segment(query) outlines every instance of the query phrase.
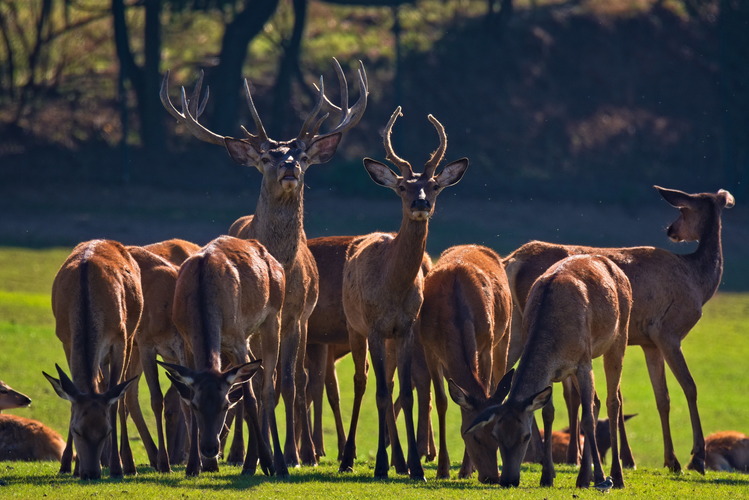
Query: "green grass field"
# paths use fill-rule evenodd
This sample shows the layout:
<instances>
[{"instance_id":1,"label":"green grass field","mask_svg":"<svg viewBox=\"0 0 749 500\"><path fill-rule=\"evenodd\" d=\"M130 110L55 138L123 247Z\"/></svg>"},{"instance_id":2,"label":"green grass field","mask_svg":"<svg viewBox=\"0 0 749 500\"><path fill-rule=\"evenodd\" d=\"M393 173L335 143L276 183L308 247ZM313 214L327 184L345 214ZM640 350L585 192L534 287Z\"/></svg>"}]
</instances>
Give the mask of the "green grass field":
<instances>
[{"instance_id":1,"label":"green grass field","mask_svg":"<svg viewBox=\"0 0 749 500\"><path fill-rule=\"evenodd\" d=\"M456 480L457 464L464 451L459 433L459 413L453 404L448 411L448 443L454 466L452 480L435 481L435 464L426 464L427 482L417 484L392 472L390 481L381 482L371 479L376 443L376 415L372 380L367 391L360 425L356 473L349 475L338 475L334 454L335 446L332 416L326 412L326 448L329 454L319 467L291 470L291 478L284 481L263 477L241 477L238 468L224 466L219 474L206 474L196 479L185 479L182 467L175 467L175 474L161 475L142 465L138 477L81 484L73 478L57 476L57 464L0 462L0 498L77 498L97 495L172 498L185 498L209 495L267 498L321 497L366 498L478 498L500 494L513 498L586 498L600 495L595 491L574 491L575 468L559 467L555 489L538 490L539 466L526 466L519 489L499 492L474 480ZM7 412L40 420L65 435L70 404L58 398L40 372L54 370L54 362L66 366L61 345L56 338L50 304L50 290L53 277L70 249L35 250L0 248L0 379L33 398L32 408ZM749 347L744 341L749 323L749 294L719 294L706 306L702 320L685 340L683 348L699 390L699 405L705 434L728 428L748 432L749 412L749 377L745 368ZM639 415L628 423L628 432L638 466L637 471L625 471L626 490L611 494L652 498L682 498L688 496L724 498L749 497L749 475L709 473L704 477L690 471L676 476L662 468L662 445L659 421L642 353L635 347L626 355L623 382L625 412ZM685 400L677 382L669 375L672 408L671 421L677 455L683 466L688 462L691 445L691 432ZM345 422L350 417L352 364L349 357L338 363ZM145 452L132 425L130 431L137 464L147 464ZM567 425L562 402L556 390L557 428ZM150 414L146 384L141 380L141 402L147 418ZM602 375L598 379L599 392L605 387Z\"/></svg>"}]
</instances>

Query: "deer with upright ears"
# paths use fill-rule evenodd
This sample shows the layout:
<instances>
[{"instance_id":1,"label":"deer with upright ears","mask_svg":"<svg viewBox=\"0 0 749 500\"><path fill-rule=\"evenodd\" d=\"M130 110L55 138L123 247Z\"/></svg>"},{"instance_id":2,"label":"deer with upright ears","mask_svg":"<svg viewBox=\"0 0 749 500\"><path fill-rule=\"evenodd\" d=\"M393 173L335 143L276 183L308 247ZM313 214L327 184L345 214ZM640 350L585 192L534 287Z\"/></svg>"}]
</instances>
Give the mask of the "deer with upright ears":
<instances>
[{"instance_id":1,"label":"deer with upright ears","mask_svg":"<svg viewBox=\"0 0 749 500\"><path fill-rule=\"evenodd\" d=\"M434 389L439 425L439 446L437 478L449 478L450 463L446 443L445 417L447 404L443 378L451 379L464 388L468 396L477 399L487 399L493 387L506 370L506 359L510 334L511 294L500 256L488 248L476 245L460 245L445 250L424 281L424 300L420 314L420 325L417 337L423 346ZM461 478L469 477L474 469L466 452L459 474ZM463 427L470 425L477 416L475 412L462 408ZM482 482L490 481L488 477L481 477Z\"/></svg>"},{"instance_id":2,"label":"deer with upright ears","mask_svg":"<svg viewBox=\"0 0 749 500\"><path fill-rule=\"evenodd\" d=\"M299 465L300 458L295 437L295 415L304 415L306 411L306 373L304 369L304 359L308 321L317 300L319 275L314 260L307 246L303 223L303 196L304 176L309 166L327 162L333 157L344 133L359 122L366 108L368 88L364 68L361 64L358 74L359 100L349 109L347 83L341 65L334 59L335 67L341 88L341 106L336 106L325 96L323 81L321 77L317 104L304 122L298 136L290 140L275 140L269 137L256 110L249 87L245 80L246 99L258 133L252 134L245 129L245 137L240 139L215 134L198 123L197 116L203 106L198 106L199 87L189 103L183 88L181 113L172 105L167 95L168 73L162 85L161 99L168 112L187 127L198 139L224 147L235 162L258 169L263 176L260 195L254 214L240 218L231 225L228 234L241 238L258 240L283 265L287 284L283 310L280 363L278 368L281 391L286 409L286 430L285 455L288 465ZM316 460L309 427L305 419L297 424L301 426L301 438L308 453L300 459L303 464L315 464ZM328 114L319 115L324 109L340 115L340 122L329 131L321 133L320 129Z\"/></svg>"},{"instance_id":3,"label":"deer with upright ears","mask_svg":"<svg viewBox=\"0 0 749 500\"><path fill-rule=\"evenodd\" d=\"M5 409L24 408L29 406L32 401L29 397L13 389L4 382L0 380L0 412Z\"/></svg>"},{"instance_id":4,"label":"deer with upright ears","mask_svg":"<svg viewBox=\"0 0 749 500\"><path fill-rule=\"evenodd\" d=\"M386 446L388 421L394 421L391 381L386 372L386 341L395 342L402 408L405 417L408 446L408 471L412 479L423 479L424 475L417 451L412 410L411 363L414 338L413 330L423 298L423 276L422 267L426 245L429 218L433 215L436 197L445 188L459 182L468 166L468 160L464 158L447 164L439 174L435 174L447 148L447 138L443 126L430 114L428 118L439 134L440 144L425 165L424 173L414 173L409 162L394 153L390 139L393 124L402 111L399 106L392 115L383 134L386 156L400 171L401 175L394 173L387 165L369 158L364 158L364 166L375 183L393 190L402 200L402 220L398 234L374 233L356 238L348 248L343 277L343 303L349 334L350 345L355 366L355 393L351 425L340 467L341 472L352 471L355 452L356 427L366 384L366 354L368 345L376 378L376 395L379 425L378 446L374 476L386 479L389 467ZM396 462L405 462L396 432L390 432L390 443Z\"/></svg>"},{"instance_id":5,"label":"deer with upright ears","mask_svg":"<svg viewBox=\"0 0 749 500\"><path fill-rule=\"evenodd\" d=\"M557 261L574 254L598 254L607 256L621 268L630 280L633 292L633 306L628 339L629 345L640 345L644 352L661 422L664 446L664 465L674 471L682 470L674 451L669 420L670 403L665 374L664 359L682 388L688 404L693 434L692 456L688 467L701 473L705 471L705 444L697 404L697 388L681 349L681 342L701 317L703 305L715 294L721 280L723 265L721 237L721 217L723 209L734 207L734 198L728 191L720 190L716 193L689 194L685 192L654 186L665 200L680 211L678 219L668 227L667 234L674 242L699 241L696 251L689 254L677 254L653 247L603 248L555 244L536 241L525 244L504 259L514 301L513 324L522 318L529 290L535 280ZM513 328L511 345L522 346L523 342L515 342L520 333Z\"/></svg>"},{"instance_id":6,"label":"deer with upright ears","mask_svg":"<svg viewBox=\"0 0 749 500\"><path fill-rule=\"evenodd\" d=\"M242 384L244 408L249 415L250 437L243 472L254 474L258 459L265 474L284 476L288 474L281 448L274 412L275 402L274 375L280 344L280 323L285 283L283 267L259 242L221 235L183 262L180 268L174 294L173 321L193 353L194 362L189 366L160 362L192 411L190 430L191 437L186 475L198 475L201 470L218 470L216 461L220 450L220 435L230 404L228 394L233 385ZM248 381L261 366L260 360L251 361L248 343L249 336L258 336L262 347L263 372L262 391L262 427L253 388ZM225 369L222 365L222 357L226 357L232 367ZM269 434L272 439L274 454L270 456Z\"/></svg>"},{"instance_id":7,"label":"deer with upright ears","mask_svg":"<svg viewBox=\"0 0 749 500\"><path fill-rule=\"evenodd\" d=\"M586 489L590 484L592 459L594 484L601 487L605 482L596 443L592 359L603 356L607 387L607 408L610 420L612 458L611 475L614 487L620 488L624 486L617 439L618 419L621 403L619 387L633 292L626 276L608 257L581 255L562 260L537 279L530 290L524 316L523 331L527 340L506 401L498 405L487 404L469 428L463 432L466 448L483 474L496 475L496 447L500 450L503 465L499 483L503 486L519 486L520 469L530 438L533 412L546 405L551 397L551 384L574 375L581 397L583 410L582 425L586 436L582 463L576 485ZM541 486L552 486L555 473L552 458L551 419L545 419L545 445ZM451 396L465 408L467 400L459 386L451 382Z\"/></svg>"},{"instance_id":8,"label":"deer with upright ears","mask_svg":"<svg viewBox=\"0 0 749 500\"><path fill-rule=\"evenodd\" d=\"M43 373L60 397L72 402L68 441L61 462L60 472L70 472L73 443L77 451L76 471L82 479L97 479L101 477L100 459L106 439L110 439L110 455L108 460L111 477L122 476L124 459L124 474L136 474L128 440L124 404L120 409L122 458L117 443L117 421L118 402L134 379L122 382L143 306L139 267L122 244L109 240L93 240L77 245L58 271L52 286L52 307L56 324L56 333L64 349L73 380L56 364L59 379ZM101 371L109 374L109 381L101 380Z\"/></svg>"}]
</instances>

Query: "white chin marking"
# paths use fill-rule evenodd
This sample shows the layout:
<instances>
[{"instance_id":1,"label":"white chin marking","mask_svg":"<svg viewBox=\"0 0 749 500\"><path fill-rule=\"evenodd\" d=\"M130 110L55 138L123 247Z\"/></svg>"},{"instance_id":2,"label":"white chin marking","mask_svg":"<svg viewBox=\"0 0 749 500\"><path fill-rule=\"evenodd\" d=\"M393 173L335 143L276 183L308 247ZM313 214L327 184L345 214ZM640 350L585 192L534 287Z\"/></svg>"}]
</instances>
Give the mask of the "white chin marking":
<instances>
[{"instance_id":1,"label":"white chin marking","mask_svg":"<svg viewBox=\"0 0 749 500\"><path fill-rule=\"evenodd\" d=\"M412 219L417 221L428 220L429 218L429 212L427 211L412 211L411 216Z\"/></svg>"},{"instance_id":2,"label":"white chin marking","mask_svg":"<svg viewBox=\"0 0 749 500\"><path fill-rule=\"evenodd\" d=\"M296 188L298 184L298 180L283 179L281 182L281 187L285 190L289 191L294 189Z\"/></svg>"}]
</instances>

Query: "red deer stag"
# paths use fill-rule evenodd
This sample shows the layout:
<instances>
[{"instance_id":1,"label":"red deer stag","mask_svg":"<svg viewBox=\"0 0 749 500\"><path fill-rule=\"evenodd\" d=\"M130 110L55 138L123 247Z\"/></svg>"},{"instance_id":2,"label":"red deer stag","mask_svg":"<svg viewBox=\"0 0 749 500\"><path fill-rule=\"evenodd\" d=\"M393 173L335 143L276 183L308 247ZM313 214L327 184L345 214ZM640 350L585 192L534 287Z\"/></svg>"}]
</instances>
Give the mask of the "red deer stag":
<instances>
[{"instance_id":1,"label":"red deer stag","mask_svg":"<svg viewBox=\"0 0 749 500\"><path fill-rule=\"evenodd\" d=\"M279 373L281 391L286 409L286 428L285 457L288 465L298 465L300 461L295 435L295 414L302 415L306 412L306 383L304 361L308 319L314 309L318 293L318 272L313 258L307 247L303 223L303 194L304 176L309 166L328 162L335 153L343 134L358 123L363 115L367 102L367 80L363 65L358 72L359 100L349 109L347 82L339 63L334 58L335 66L341 88L341 107L337 107L326 98L321 78L317 103L303 124L297 137L286 141L272 140L267 134L252 100L249 86L245 80L246 99L257 131L257 136L244 130L246 137L241 139L218 135L208 130L198 123L193 109L199 110L197 103L198 89L192 103L188 103L184 90L182 94L182 112L177 111L167 97L168 72L162 84L161 99L168 112L187 127L198 139L225 147L233 160L242 165L256 167L263 176L260 194L254 215L242 217L231 225L229 234L236 237L259 240L284 267L287 285L283 311ZM309 427L304 420L301 424L301 437L309 454L300 458L303 464L315 464L316 460ZM328 132L319 133L322 124L328 115L319 116L324 107L341 115L338 125Z\"/></svg>"},{"instance_id":2,"label":"red deer stag","mask_svg":"<svg viewBox=\"0 0 749 500\"><path fill-rule=\"evenodd\" d=\"M440 144L425 165L424 172L420 174L413 171L409 162L397 156L392 147L390 137L393 124L402 111L399 106L392 115L383 134L386 158L399 168L401 175L394 173L387 165L368 158L364 158L364 165L374 182L394 190L402 200L402 221L398 234L374 233L356 238L348 248L343 278L343 302L355 370L354 383L355 387L354 404L350 428L340 468L341 472L352 471L355 453L356 427L366 383L366 356L368 344L376 381L376 395L379 423L378 446L374 476L386 479L389 467L386 446L388 422L394 422L391 381L387 375L386 341L395 342L400 386L400 399L405 418L408 444L408 470L412 479L423 479L424 475L417 451L412 411L411 362L414 339L413 329L423 298L423 263L427 237L428 222L433 213L437 196L445 188L459 182L468 166L468 160L464 158L448 164L435 176L436 169L446 153L447 139L443 126L430 114L428 118L439 133ZM394 425L390 432L390 441L397 470L406 470L405 461Z\"/></svg>"},{"instance_id":3,"label":"red deer stag","mask_svg":"<svg viewBox=\"0 0 749 500\"><path fill-rule=\"evenodd\" d=\"M664 445L664 465L674 471L679 471L681 466L674 452L669 421L670 401L665 377L664 358L685 393L690 414L693 438L692 455L688 468L704 473L705 445L697 404L697 389L681 349L681 341L701 317L703 305L713 296L721 280L723 265L721 238L721 219L722 209L734 207L734 198L728 191L720 190L716 193L691 194L654 186L665 200L680 211L680 216L667 230L668 237L675 242L700 241L694 253L683 255L652 247L602 248L554 244L536 241L527 243L504 259L505 266L512 290L516 317L521 317L532 282L555 262L573 254L599 254L607 256L617 264L629 278L633 289L633 307L628 340L629 345L640 345L644 352L661 422ZM514 330L511 347L517 334Z\"/></svg>"},{"instance_id":4,"label":"red deer stag","mask_svg":"<svg viewBox=\"0 0 749 500\"><path fill-rule=\"evenodd\" d=\"M189 457L186 471L187 475L198 475L201 470L218 470L217 459L220 448L219 434L223 428L229 406L228 394L233 385L242 383L244 407L249 416L250 438L243 473L254 474L258 458L265 473L284 476L288 474L280 446L274 411L275 403L274 374L279 352L279 335L285 283L282 265L257 241L221 236L208 244L182 264L178 274L174 296L173 321L193 353L194 363L190 366L159 362L167 371L169 377L192 410ZM262 406L263 414L262 431L258 415L258 406L249 379L260 367L260 360L250 362L248 340L251 335L260 337L263 361ZM234 368L223 369L221 357L226 357ZM270 444L266 441L270 433L274 454L270 458Z\"/></svg>"},{"instance_id":5,"label":"red deer stag","mask_svg":"<svg viewBox=\"0 0 749 500\"><path fill-rule=\"evenodd\" d=\"M509 339L512 302L509 287L500 256L488 248L476 245L462 245L446 249L424 280L424 300L421 310L418 338L423 346L434 389L439 422L439 446L437 478L449 478L450 463L446 443L445 417L447 404L443 378L452 379L465 390L469 396L478 399L488 399L492 386L492 379L497 382L506 369L506 359ZM469 456L465 453L459 477L469 477L473 469ZM462 409L463 429L467 428L478 415L474 412Z\"/></svg>"},{"instance_id":6,"label":"red deer stag","mask_svg":"<svg viewBox=\"0 0 749 500\"><path fill-rule=\"evenodd\" d=\"M595 413L592 359L603 355L607 386L607 408L610 418L612 458L611 474L614 488L624 487L617 440L618 418L621 404L619 386L632 298L631 288L627 276L609 259L602 256L571 256L555 264L534 283L529 294L524 317L523 332L528 338L505 403L484 408L471 427L463 433L467 449L482 475L496 476L496 448L499 447L503 465L499 483L503 486L519 486L520 467L530 439L533 412L545 406L551 397L551 382L559 382L574 375L581 396L583 411L582 424L586 437L582 462L576 483L578 487L589 487L592 461L594 466L593 479L598 488L606 484L597 450L595 435ZM546 439L542 467L541 486L552 486L555 473L552 458L552 439ZM462 389L451 381L451 395L461 406L473 408ZM553 414L544 416L545 435L550 438Z\"/></svg>"},{"instance_id":7,"label":"red deer stag","mask_svg":"<svg viewBox=\"0 0 749 500\"><path fill-rule=\"evenodd\" d=\"M70 472L72 457L72 444L77 450L76 471L82 479L97 479L101 477L100 459L106 439L110 438L109 476L120 476L124 473L136 474L127 436L124 404L120 406L122 460L118 447L116 426L118 402L134 379L122 382L143 306L139 267L122 244L109 240L93 240L77 245L57 273L52 286L52 307L56 323L56 333L64 348L72 379L56 364L59 380L44 373L58 395L72 403L68 440L61 462L60 472ZM109 374L108 384L102 382L100 372Z\"/></svg>"},{"instance_id":8,"label":"red deer stag","mask_svg":"<svg viewBox=\"0 0 749 500\"><path fill-rule=\"evenodd\" d=\"M13 389L4 382L0 380L0 412L5 409L24 408L29 406L32 402L29 397Z\"/></svg>"},{"instance_id":9,"label":"red deer stag","mask_svg":"<svg viewBox=\"0 0 749 500\"><path fill-rule=\"evenodd\" d=\"M706 437L706 466L712 470L730 472L736 471L740 472L749 473L749 437L742 433L735 431L722 431L711 434Z\"/></svg>"},{"instance_id":10,"label":"red deer stag","mask_svg":"<svg viewBox=\"0 0 749 500\"><path fill-rule=\"evenodd\" d=\"M169 240L141 247L134 246L126 247L139 266L141 274L141 284L144 300L144 306L140 324L135 336L136 352L132 357L131 367L127 375L134 376L144 373L151 397L151 407L155 416L158 448L155 447L144 421L137 398L137 390L130 389L126 397L127 407L140 433L149 455L149 459L158 472L170 472L171 468L167 449L163 423L164 397L158 379L157 354L166 362L185 365L190 354L183 338L177 330L172 320L173 301L179 266L186 258L200 250L199 246L183 240Z\"/></svg>"}]
</instances>

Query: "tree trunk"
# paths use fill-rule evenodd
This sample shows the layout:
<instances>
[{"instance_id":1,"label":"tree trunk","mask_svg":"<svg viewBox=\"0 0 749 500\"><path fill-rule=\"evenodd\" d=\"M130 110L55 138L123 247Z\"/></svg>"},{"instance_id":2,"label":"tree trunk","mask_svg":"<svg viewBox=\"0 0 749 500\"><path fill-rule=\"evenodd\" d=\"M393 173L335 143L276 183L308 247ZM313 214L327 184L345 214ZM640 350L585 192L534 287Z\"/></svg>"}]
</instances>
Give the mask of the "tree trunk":
<instances>
[{"instance_id":1,"label":"tree trunk","mask_svg":"<svg viewBox=\"0 0 749 500\"><path fill-rule=\"evenodd\" d=\"M293 0L294 24L291 37L284 45L284 49L279 64L274 92L272 119L271 128L278 133L280 137L292 137L296 132L291 130L295 124L293 107L291 103L292 91L292 84L294 75L300 72L299 64L303 34L306 25L307 9L307 0Z\"/></svg>"}]
</instances>

